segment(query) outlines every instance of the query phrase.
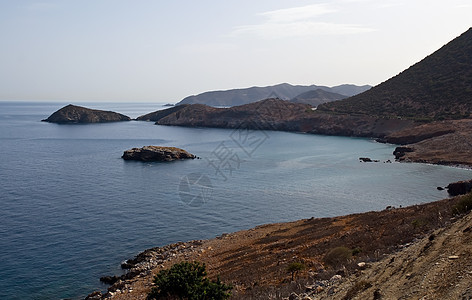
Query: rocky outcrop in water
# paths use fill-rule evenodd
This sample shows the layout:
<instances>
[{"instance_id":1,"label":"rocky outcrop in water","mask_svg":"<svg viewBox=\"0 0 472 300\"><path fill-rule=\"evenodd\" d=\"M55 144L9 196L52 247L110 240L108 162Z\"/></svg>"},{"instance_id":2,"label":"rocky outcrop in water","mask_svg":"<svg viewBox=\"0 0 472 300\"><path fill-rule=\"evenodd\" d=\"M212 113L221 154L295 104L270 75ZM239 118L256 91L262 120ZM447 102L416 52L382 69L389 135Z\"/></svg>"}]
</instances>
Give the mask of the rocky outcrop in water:
<instances>
[{"instance_id":1,"label":"rocky outcrop in water","mask_svg":"<svg viewBox=\"0 0 472 300\"><path fill-rule=\"evenodd\" d=\"M462 181L451 183L446 187L447 190L449 195L453 196L462 195L466 194L472 191L472 180L468 180L466 181Z\"/></svg>"},{"instance_id":2,"label":"rocky outcrop in water","mask_svg":"<svg viewBox=\"0 0 472 300\"><path fill-rule=\"evenodd\" d=\"M173 147L149 146L145 146L141 148L133 148L129 150L124 151L122 158L125 160L152 161L171 161L185 159L192 159L196 158L196 156L182 149Z\"/></svg>"},{"instance_id":3,"label":"rocky outcrop in water","mask_svg":"<svg viewBox=\"0 0 472 300\"><path fill-rule=\"evenodd\" d=\"M415 151L411 148L409 147L399 146L401 147L396 147L393 153L393 154L395 157L395 159L400 160L404 157L406 153Z\"/></svg>"},{"instance_id":4,"label":"rocky outcrop in water","mask_svg":"<svg viewBox=\"0 0 472 300\"><path fill-rule=\"evenodd\" d=\"M117 122L120 121L130 121L131 119L127 116L115 112L109 111L96 110L70 104L55 112L50 116L42 121L46 122L64 124L91 123Z\"/></svg>"}]
</instances>

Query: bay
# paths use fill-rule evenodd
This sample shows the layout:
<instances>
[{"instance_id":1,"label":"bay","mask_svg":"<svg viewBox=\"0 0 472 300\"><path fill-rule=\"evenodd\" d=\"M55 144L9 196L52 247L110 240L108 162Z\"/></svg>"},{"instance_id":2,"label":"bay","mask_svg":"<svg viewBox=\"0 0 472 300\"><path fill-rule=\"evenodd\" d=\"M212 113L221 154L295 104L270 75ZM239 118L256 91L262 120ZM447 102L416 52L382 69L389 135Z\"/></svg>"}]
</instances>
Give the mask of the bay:
<instances>
[{"instance_id":1,"label":"bay","mask_svg":"<svg viewBox=\"0 0 472 300\"><path fill-rule=\"evenodd\" d=\"M382 209L388 206L405 206L447 198L446 192L435 189L454 181L470 178L471 170L421 164L382 163L393 158L394 145L380 144L368 139L311 135L298 133L156 126L151 122L135 121L105 124L61 125L39 122L67 103L21 102L0 102L0 205L0 261L0 299L81 299L94 290L107 289L97 280L102 275L120 274L120 262L148 248L186 240L211 238L222 233L246 229L262 224L314 217L326 217ZM147 163L124 161L120 158L124 150L145 145L174 146L184 148L202 159L162 163ZM78 103L86 107L116 111L134 117L163 108L162 103ZM378 159L381 163L360 163L358 157Z\"/></svg>"}]
</instances>

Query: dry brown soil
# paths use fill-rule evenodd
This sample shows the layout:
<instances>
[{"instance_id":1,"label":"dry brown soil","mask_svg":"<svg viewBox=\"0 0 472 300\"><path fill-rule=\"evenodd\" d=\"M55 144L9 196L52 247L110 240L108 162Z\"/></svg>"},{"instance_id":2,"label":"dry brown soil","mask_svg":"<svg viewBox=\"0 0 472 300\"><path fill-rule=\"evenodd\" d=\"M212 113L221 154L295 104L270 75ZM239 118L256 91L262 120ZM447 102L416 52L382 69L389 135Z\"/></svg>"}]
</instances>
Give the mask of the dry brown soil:
<instances>
[{"instance_id":1,"label":"dry brown soil","mask_svg":"<svg viewBox=\"0 0 472 300\"><path fill-rule=\"evenodd\" d=\"M119 282L110 288L111 292L103 296L115 299L145 299L152 286L152 276L159 271L181 261L199 261L205 263L210 277L215 279L218 274L223 282L232 284L234 288L232 299L280 299L288 297L292 291L299 293L305 291L305 285L328 279L337 273L342 275L344 286L331 289L329 297L347 292L358 279L347 275L356 276L371 283L377 282L382 295L397 295L394 293L406 291L404 297L387 297L382 299L415 299L419 292L425 289L435 295L449 295L451 288L458 284L462 292L465 288L465 281L470 282L470 273L457 273L451 266L458 264L470 267L470 231L451 236L455 229L460 230L467 224L462 224L460 229L447 227L456 220L452 213L452 207L458 198L452 198L435 202L403 208L392 208L377 212L370 212L332 218L308 219L293 222L264 225L248 230L223 235L214 239L175 244L162 248L155 248L148 251L146 261L138 265L133 271L140 274L131 279ZM360 251L341 267L328 265L322 260L326 253L337 246L341 246ZM301 262L307 267L296 276L296 281L291 282L291 275L287 270L288 265L294 262ZM431 232L438 229L445 233L433 240L428 247L421 238L430 236ZM380 264L360 272L357 266L357 262L366 262L370 265L379 260ZM403 252L406 247L409 252L389 263L391 256ZM423 272L428 269L437 270L428 277L424 277ZM372 287L363 292L371 296L362 299L372 299L373 291ZM446 255L459 255L459 260L449 260ZM419 259L425 253L432 257L424 260ZM444 253L440 252L445 244L449 247ZM465 243L462 248L457 245Z\"/></svg>"}]
</instances>

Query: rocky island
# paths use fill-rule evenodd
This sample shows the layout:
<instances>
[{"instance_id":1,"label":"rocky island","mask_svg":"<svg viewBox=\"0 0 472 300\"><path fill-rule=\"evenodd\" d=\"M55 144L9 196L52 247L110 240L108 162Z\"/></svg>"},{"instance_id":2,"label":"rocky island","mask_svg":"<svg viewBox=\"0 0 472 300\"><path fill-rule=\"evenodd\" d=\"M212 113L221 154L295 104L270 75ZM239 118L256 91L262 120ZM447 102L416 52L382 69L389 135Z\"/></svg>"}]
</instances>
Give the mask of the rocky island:
<instances>
[{"instance_id":1,"label":"rocky island","mask_svg":"<svg viewBox=\"0 0 472 300\"><path fill-rule=\"evenodd\" d=\"M195 159L196 156L182 149L174 147L150 146L145 146L141 148L133 148L129 150L124 151L122 158L125 160L151 161L160 161L167 162L176 160L187 159Z\"/></svg>"},{"instance_id":2,"label":"rocky island","mask_svg":"<svg viewBox=\"0 0 472 300\"><path fill-rule=\"evenodd\" d=\"M121 121L131 121L130 117L115 112L91 109L70 104L55 112L50 116L42 121L46 122L64 124L92 123L116 122Z\"/></svg>"}]
</instances>

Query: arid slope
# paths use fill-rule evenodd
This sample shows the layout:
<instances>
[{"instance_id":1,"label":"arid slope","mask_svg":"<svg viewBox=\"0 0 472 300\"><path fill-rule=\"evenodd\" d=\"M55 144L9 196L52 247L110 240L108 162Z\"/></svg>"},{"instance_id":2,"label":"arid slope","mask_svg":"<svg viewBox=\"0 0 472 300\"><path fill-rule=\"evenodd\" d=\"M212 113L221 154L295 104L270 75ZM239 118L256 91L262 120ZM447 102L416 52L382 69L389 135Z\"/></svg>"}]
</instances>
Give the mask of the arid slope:
<instances>
[{"instance_id":1,"label":"arid slope","mask_svg":"<svg viewBox=\"0 0 472 300\"><path fill-rule=\"evenodd\" d=\"M252 229L229 234L210 240L174 244L163 248L153 248L140 255L141 261L132 268L130 272L135 274L128 280L120 281L110 288L110 293L104 296L113 296L113 299L144 299L152 286L153 274L177 262L197 260L206 263L209 274L214 279L218 274L223 281L230 283L234 286L232 299L267 299L271 295L278 299L289 296L292 291L300 293L305 290L304 284L311 284L331 278L341 268L342 277L357 272L357 262L371 263L397 252L430 235L433 230L447 226L457 219L452 219L452 207L457 202L457 198L430 203L403 208L393 208L378 212L371 212L332 218L298 220L294 222L263 225ZM340 266L332 266L323 260L326 253L340 245L356 251L351 261L345 264L345 269ZM287 269L292 262L302 262L307 267L297 277L297 284L291 283L291 276ZM450 249L452 255L460 254ZM420 279L422 274L414 273Z\"/></svg>"}]
</instances>

